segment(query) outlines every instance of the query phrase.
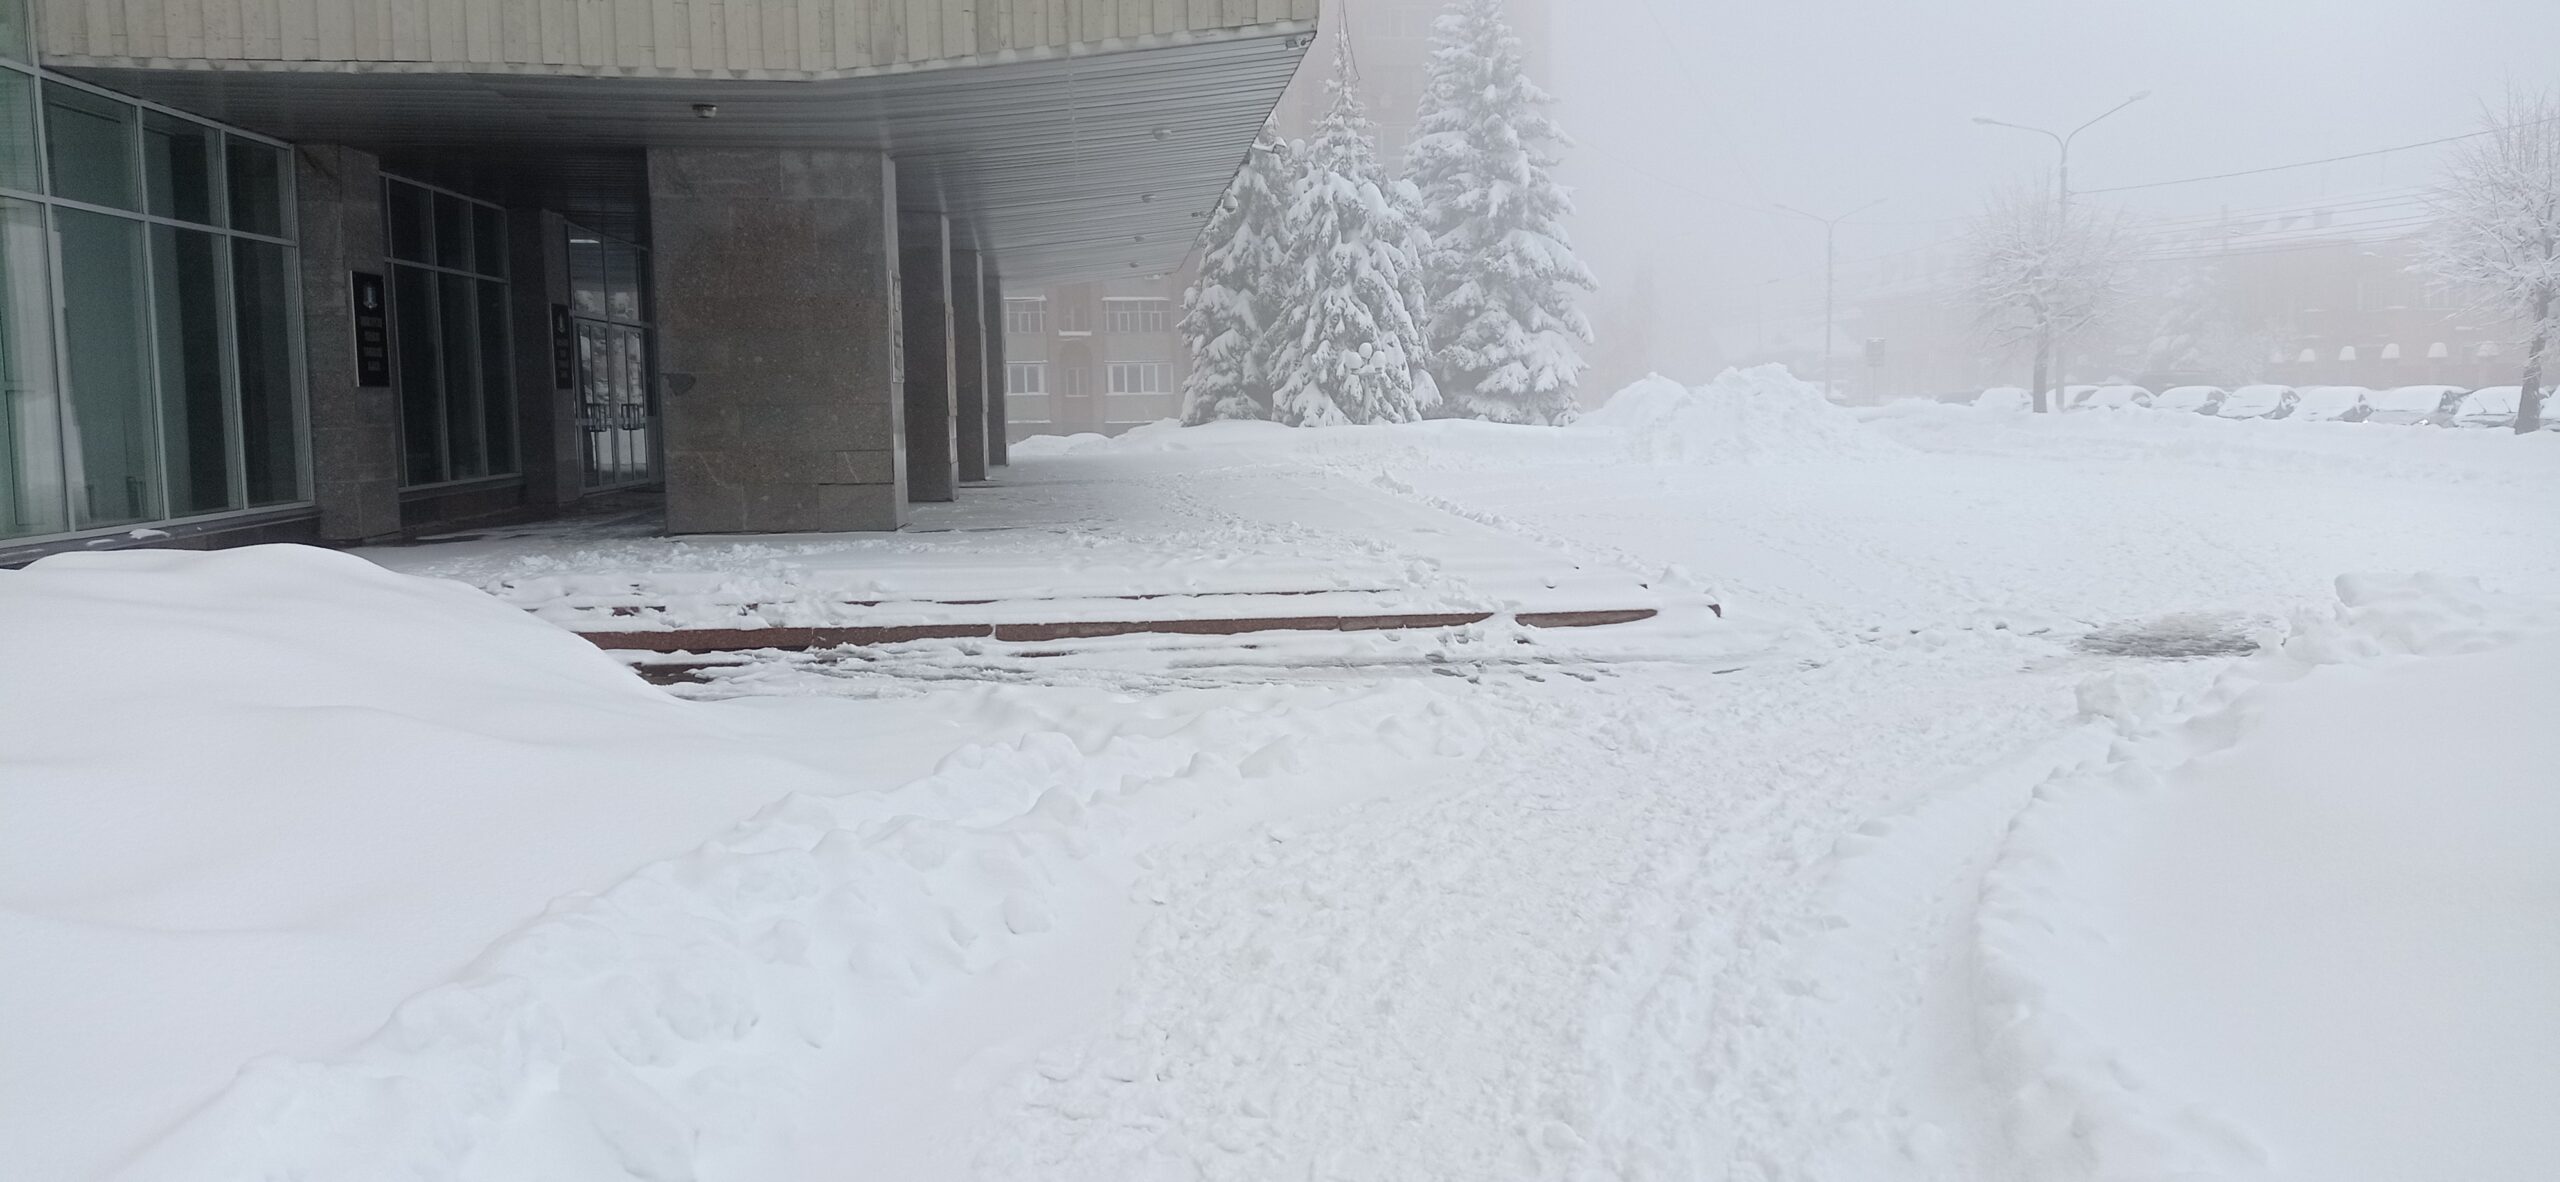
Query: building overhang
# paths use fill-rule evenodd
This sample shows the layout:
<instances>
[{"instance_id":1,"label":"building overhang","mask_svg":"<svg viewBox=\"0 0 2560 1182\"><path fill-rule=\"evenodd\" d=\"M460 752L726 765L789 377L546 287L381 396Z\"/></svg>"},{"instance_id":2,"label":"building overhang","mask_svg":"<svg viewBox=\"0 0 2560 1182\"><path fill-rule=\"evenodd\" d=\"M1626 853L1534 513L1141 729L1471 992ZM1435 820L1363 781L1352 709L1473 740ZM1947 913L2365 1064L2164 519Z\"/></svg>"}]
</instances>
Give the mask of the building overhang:
<instances>
[{"instance_id":1,"label":"building overhang","mask_svg":"<svg viewBox=\"0 0 2560 1182\"><path fill-rule=\"evenodd\" d=\"M1029 283L1163 273L1179 266L1303 57L1314 22L1290 20L1218 30L788 79L674 74L599 76L538 71L468 72L398 63L189 63L49 55L47 65L123 92L292 141L347 144L379 153L388 166L520 204L560 209L605 231L645 238L646 149L653 146L856 148L884 150L897 157L901 205L951 213L973 246L996 253L1008 282Z\"/></svg>"}]
</instances>

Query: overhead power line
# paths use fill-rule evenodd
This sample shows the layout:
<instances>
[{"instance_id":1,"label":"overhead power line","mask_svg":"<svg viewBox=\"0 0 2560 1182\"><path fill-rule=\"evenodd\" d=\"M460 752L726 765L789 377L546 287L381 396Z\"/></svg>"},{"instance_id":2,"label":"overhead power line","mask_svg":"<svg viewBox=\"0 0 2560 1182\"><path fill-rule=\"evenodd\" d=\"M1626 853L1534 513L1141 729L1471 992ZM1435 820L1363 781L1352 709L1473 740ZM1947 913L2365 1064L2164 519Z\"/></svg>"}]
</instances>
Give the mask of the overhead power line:
<instances>
[{"instance_id":1,"label":"overhead power line","mask_svg":"<svg viewBox=\"0 0 2560 1182\"><path fill-rule=\"evenodd\" d=\"M2206 175L2126 185L2075 190L2082 194L2098 194L2141 190L2243 177L2368 158L2463 141L2514 129L2510 127L2493 127L2472 132L2413 143L2292 163ZM2514 126L2536 126L2555 120L2543 119Z\"/></svg>"}]
</instances>

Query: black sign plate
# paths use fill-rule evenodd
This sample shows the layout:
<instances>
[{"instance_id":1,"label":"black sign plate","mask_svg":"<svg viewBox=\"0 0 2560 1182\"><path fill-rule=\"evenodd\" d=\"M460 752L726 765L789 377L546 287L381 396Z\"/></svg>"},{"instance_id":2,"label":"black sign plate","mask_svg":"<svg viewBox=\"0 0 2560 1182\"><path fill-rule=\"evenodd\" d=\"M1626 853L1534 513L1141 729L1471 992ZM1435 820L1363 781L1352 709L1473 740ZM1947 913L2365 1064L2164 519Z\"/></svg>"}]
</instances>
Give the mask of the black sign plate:
<instances>
[{"instance_id":1,"label":"black sign plate","mask_svg":"<svg viewBox=\"0 0 2560 1182\"><path fill-rule=\"evenodd\" d=\"M353 272L351 276L351 306L353 314L356 384L364 388L384 388L392 385L392 367L389 312L384 276L375 273Z\"/></svg>"},{"instance_id":2,"label":"black sign plate","mask_svg":"<svg viewBox=\"0 0 2560 1182\"><path fill-rule=\"evenodd\" d=\"M576 358L574 328L568 305L560 303L550 304L555 389L570 389L576 384L575 365Z\"/></svg>"}]
</instances>

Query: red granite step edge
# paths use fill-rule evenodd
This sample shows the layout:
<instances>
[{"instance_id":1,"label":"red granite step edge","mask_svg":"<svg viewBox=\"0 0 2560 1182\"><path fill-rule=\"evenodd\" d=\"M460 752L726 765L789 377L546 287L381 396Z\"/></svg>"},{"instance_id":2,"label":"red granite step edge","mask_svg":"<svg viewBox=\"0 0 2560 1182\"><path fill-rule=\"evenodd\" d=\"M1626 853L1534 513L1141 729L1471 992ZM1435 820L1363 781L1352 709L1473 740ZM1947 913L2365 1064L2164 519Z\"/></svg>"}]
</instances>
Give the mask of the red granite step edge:
<instances>
[{"instance_id":1,"label":"red granite step edge","mask_svg":"<svg viewBox=\"0 0 2560 1182\"><path fill-rule=\"evenodd\" d=\"M988 623L871 627L795 627L579 633L598 646L609 651L719 653L769 649L808 650L951 639L988 639L1012 642L1048 642L1145 634L1227 636L1280 631L1329 631L1352 632L1457 627L1490 621L1496 612L1139 621L1075 621L1036 623ZM1516 618L1525 626L1540 628L1584 628L1637 622L1657 616L1655 609L1620 609L1599 611L1520 613Z\"/></svg>"}]
</instances>

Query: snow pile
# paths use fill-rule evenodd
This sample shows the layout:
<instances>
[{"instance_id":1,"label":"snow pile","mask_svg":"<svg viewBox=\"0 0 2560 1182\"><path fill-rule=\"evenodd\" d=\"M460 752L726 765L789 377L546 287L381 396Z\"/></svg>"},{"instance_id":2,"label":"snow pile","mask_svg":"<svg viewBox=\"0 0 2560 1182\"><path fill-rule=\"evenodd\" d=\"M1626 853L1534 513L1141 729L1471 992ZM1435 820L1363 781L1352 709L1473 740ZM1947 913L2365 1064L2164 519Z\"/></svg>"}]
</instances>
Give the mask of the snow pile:
<instances>
[{"instance_id":1,"label":"snow pile","mask_svg":"<svg viewBox=\"0 0 2560 1182\"><path fill-rule=\"evenodd\" d=\"M254 1054L332 1050L372 1029L399 999L447 977L464 959L562 893L607 885L643 862L682 851L783 793L832 787L830 778L735 740L717 712L688 707L654 690L586 643L460 585L393 575L353 557L293 546L205 554L153 551L61 556L0 576L0 905L0 1042L0 1175L88 1177L213 1092Z\"/></svg>"},{"instance_id":2,"label":"snow pile","mask_svg":"<svg viewBox=\"0 0 2560 1182\"><path fill-rule=\"evenodd\" d=\"M844 1079L939 1080L1102 988L1134 918L1125 887L1150 846L1354 793L1476 750L1475 727L1427 687L1230 692L1212 709L1095 690L946 691L910 702L682 703L648 686L586 643L460 584L397 575L333 551L270 546L208 554L144 551L52 558L0 581L0 1044L0 1177L202 1179L811 1177L884 1133Z\"/></svg>"},{"instance_id":3,"label":"snow pile","mask_svg":"<svg viewBox=\"0 0 2560 1182\"><path fill-rule=\"evenodd\" d=\"M2560 843L2560 748L2530 739L2560 717L2560 642L2547 609L2494 599L2463 579L2341 578L2336 606L2299 613L2270 650L2232 666L2189 713L2173 712L2115 676L2083 692L2084 714L2115 721L2111 755L2044 783L2014 824L1983 890L1977 930L1980 1012L1992 1082L2010 1099L2008 1130L2024 1174L2042 1178L2529 1179L2560 1158L2560 1025L2545 993L2560 969L2560 883L2548 856Z\"/></svg>"},{"instance_id":4,"label":"snow pile","mask_svg":"<svg viewBox=\"0 0 2560 1182\"><path fill-rule=\"evenodd\" d=\"M1657 374L1634 383L1573 424L1573 430L1608 433L1623 440L1628 455L1639 462L1668 464L1759 463L1886 457L1900 453L1897 447L1870 436L1852 414L1828 403L1817 386L1798 380L1782 365L1766 365L1742 370L1728 369L1708 385L1691 390Z\"/></svg>"}]
</instances>

